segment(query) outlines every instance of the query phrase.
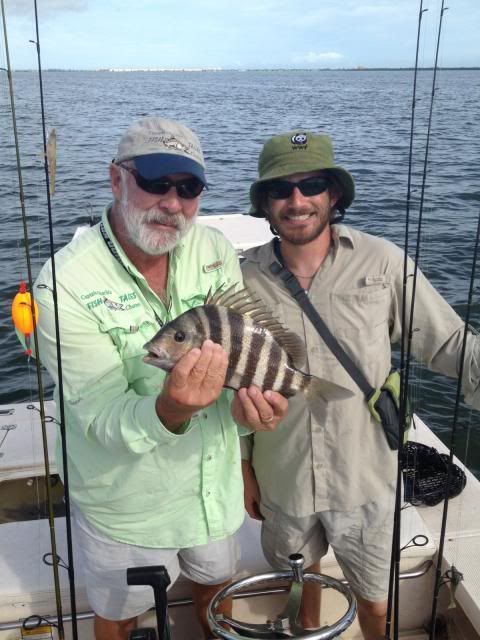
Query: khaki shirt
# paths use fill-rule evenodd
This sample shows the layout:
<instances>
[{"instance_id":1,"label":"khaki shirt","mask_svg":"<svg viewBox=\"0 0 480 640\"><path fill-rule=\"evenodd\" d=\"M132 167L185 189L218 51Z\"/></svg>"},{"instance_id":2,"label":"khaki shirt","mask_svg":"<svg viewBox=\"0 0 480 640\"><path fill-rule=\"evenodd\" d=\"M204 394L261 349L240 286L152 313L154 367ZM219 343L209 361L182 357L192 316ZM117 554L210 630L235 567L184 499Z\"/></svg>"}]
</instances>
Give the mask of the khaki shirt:
<instances>
[{"instance_id":1,"label":"khaki shirt","mask_svg":"<svg viewBox=\"0 0 480 640\"><path fill-rule=\"evenodd\" d=\"M389 448L381 426L372 418L362 393L325 344L278 276L272 275L268 266L275 260L272 243L248 250L242 267L245 284L256 291L282 323L304 340L307 350L306 371L349 388L355 394L350 399L327 402L323 419L317 421L307 407L301 393L290 400L288 416L274 432L259 432L248 438L242 438L243 457L252 461L261 490L263 503L279 507L290 515L303 516L324 510L349 510L375 498L384 491L390 491L395 480L397 453ZM391 369L391 344L401 340L403 273L404 252L390 242L341 225L332 226L333 247L312 282L308 296L334 335L374 387L380 387ZM464 327L464 323L419 270L417 278L412 352L416 359L434 370L453 377L457 377ZM469 333L463 381L463 392L467 401L480 407L480 351L478 337ZM410 300L412 278L409 279L408 301ZM409 261L409 272L413 274L413 262Z\"/></svg>"}]
</instances>

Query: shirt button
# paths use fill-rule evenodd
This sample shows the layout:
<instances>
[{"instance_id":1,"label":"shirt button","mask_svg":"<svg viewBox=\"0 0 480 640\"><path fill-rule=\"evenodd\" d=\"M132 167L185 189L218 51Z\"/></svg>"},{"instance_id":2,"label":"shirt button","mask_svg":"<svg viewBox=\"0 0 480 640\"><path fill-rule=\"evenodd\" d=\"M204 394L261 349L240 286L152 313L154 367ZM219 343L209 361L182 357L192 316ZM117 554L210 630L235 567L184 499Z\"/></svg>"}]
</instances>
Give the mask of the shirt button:
<instances>
[{"instance_id":1,"label":"shirt button","mask_svg":"<svg viewBox=\"0 0 480 640\"><path fill-rule=\"evenodd\" d=\"M210 455L207 455L206 459L208 460L206 461L211 461L212 459L212 455L208 454Z\"/></svg>"},{"instance_id":2,"label":"shirt button","mask_svg":"<svg viewBox=\"0 0 480 640\"><path fill-rule=\"evenodd\" d=\"M208 414L206 413L204 413L202 417L205 419L209 418L208 417Z\"/></svg>"},{"instance_id":3,"label":"shirt button","mask_svg":"<svg viewBox=\"0 0 480 640\"><path fill-rule=\"evenodd\" d=\"M205 497L209 497L211 494L211 492L210 491L206 491L205 493Z\"/></svg>"}]
</instances>

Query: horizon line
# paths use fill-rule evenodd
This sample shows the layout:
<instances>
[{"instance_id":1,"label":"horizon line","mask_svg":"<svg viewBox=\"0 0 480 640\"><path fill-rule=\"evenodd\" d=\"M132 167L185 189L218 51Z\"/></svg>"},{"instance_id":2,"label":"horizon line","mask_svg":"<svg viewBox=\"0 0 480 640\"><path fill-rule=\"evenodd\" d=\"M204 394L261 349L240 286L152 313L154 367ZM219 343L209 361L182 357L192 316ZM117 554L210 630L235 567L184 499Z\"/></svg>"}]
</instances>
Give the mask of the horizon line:
<instances>
[{"instance_id":1,"label":"horizon line","mask_svg":"<svg viewBox=\"0 0 480 640\"><path fill-rule=\"evenodd\" d=\"M239 67L129 67L71 68L50 67L42 69L42 72L97 72L110 73L133 72L157 72L161 73L178 72L220 72L229 71L240 72L263 71L279 72L280 71L380 71L384 70L389 71L408 71L416 69L412 66L387 67L377 66L373 67L359 66L353 67L247 67L243 68ZM438 70L479 70L480 66L438 66ZM38 72L38 69L26 68L12 69L13 72ZM434 66L417 67L418 70L433 70Z\"/></svg>"}]
</instances>

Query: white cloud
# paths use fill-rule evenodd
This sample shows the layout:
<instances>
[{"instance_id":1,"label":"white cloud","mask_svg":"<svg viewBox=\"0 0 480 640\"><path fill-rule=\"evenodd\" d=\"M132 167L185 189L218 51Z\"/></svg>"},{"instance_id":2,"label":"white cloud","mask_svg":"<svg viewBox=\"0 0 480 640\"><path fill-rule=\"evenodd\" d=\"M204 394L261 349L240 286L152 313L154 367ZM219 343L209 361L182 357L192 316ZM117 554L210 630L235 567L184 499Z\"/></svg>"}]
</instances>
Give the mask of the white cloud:
<instances>
[{"instance_id":1,"label":"white cloud","mask_svg":"<svg viewBox=\"0 0 480 640\"><path fill-rule=\"evenodd\" d=\"M322 64L336 62L340 61L344 56L337 52L315 52L311 51L306 54L294 56L293 61L295 63L299 63L311 65Z\"/></svg>"}]
</instances>

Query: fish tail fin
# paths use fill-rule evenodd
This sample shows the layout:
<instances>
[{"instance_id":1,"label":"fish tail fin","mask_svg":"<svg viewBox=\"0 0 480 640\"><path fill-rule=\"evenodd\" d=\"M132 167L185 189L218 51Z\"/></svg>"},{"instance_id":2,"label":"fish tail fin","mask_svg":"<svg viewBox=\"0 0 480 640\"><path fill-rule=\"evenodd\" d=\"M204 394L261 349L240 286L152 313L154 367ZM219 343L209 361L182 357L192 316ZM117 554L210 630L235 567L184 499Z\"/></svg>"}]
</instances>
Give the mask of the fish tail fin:
<instances>
[{"instance_id":1,"label":"fish tail fin","mask_svg":"<svg viewBox=\"0 0 480 640\"><path fill-rule=\"evenodd\" d=\"M325 416L325 405L328 401L343 400L351 397L355 394L349 389L333 382L313 376L309 376L307 384L304 391L308 407L313 414L318 418Z\"/></svg>"}]
</instances>

